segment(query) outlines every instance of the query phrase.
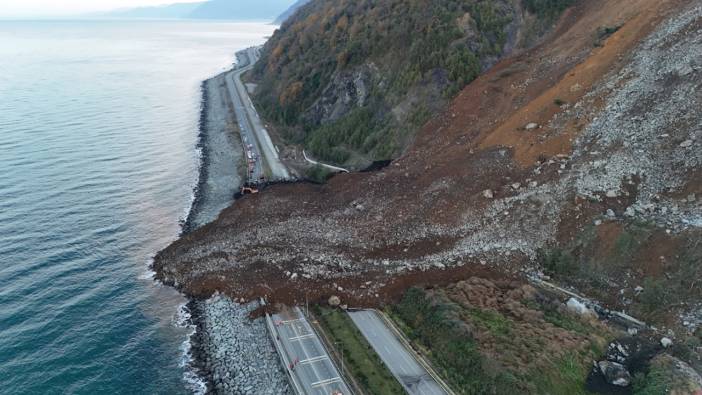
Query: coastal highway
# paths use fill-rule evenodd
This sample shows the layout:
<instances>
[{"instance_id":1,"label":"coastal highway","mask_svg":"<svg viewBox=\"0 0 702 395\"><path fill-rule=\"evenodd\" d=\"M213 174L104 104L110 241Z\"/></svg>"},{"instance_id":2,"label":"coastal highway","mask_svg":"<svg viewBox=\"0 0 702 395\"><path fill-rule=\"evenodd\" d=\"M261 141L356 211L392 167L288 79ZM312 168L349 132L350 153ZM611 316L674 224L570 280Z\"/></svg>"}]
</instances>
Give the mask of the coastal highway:
<instances>
[{"instance_id":1,"label":"coastal highway","mask_svg":"<svg viewBox=\"0 0 702 395\"><path fill-rule=\"evenodd\" d=\"M444 395L448 394L403 345L389 328L381 317L374 310L358 310L347 312L354 323L373 348L390 371L410 395Z\"/></svg>"},{"instance_id":2,"label":"coastal highway","mask_svg":"<svg viewBox=\"0 0 702 395\"><path fill-rule=\"evenodd\" d=\"M252 68L258 59L258 48L249 48L236 54L240 62L240 66L232 72L226 80L227 87L232 100L247 155L251 151L254 161L252 171L249 175L249 182L259 182L263 176L268 180L282 180L289 179L290 175L285 166L279 159L278 152L253 105L245 86L241 80L241 75Z\"/></svg>"},{"instance_id":3,"label":"coastal highway","mask_svg":"<svg viewBox=\"0 0 702 395\"><path fill-rule=\"evenodd\" d=\"M272 315L273 327L275 334L275 340L280 346L284 354L283 359L288 363L288 367L294 377L293 381L299 385L301 392L308 395L348 395L352 393L342 378L319 339L298 307L294 307Z\"/></svg>"}]
</instances>

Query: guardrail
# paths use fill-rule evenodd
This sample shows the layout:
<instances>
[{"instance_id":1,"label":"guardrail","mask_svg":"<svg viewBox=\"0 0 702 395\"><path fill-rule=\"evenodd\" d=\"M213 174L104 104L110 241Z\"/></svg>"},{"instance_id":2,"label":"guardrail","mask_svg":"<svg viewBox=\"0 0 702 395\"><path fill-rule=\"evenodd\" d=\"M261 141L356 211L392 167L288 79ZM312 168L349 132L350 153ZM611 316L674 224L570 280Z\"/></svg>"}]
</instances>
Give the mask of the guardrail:
<instances>
[{"instance_id":1,"label":"guardrail","mask_svg":"<svg viewBox=\"0 0 702 395\"><path fill-rule=\"evenodd\" d=\"M305 150L303 150L303 156L306 161L312 164L317 165L341 172L349 173L350 171L344 168L339 167L322 163L314 160L308 157Z\"/></svg>"},{"instance_id":2,"label":"guardrail","mask_svg":"<svg viewBox=\"0 0 702 395\"><path fill-rule=\"evenodd\" d=\"M630 324L639 329L650 329L656 332L656 328L650 326L644 322L623 312L615 311L604 308L594 301L590 299L563 288L556 285L530 275L528 278L532 284L557 292L575 299L584 304L589 308L593 309L596 313L607 318L615 318Z\"/></svg>"}]
</instances>

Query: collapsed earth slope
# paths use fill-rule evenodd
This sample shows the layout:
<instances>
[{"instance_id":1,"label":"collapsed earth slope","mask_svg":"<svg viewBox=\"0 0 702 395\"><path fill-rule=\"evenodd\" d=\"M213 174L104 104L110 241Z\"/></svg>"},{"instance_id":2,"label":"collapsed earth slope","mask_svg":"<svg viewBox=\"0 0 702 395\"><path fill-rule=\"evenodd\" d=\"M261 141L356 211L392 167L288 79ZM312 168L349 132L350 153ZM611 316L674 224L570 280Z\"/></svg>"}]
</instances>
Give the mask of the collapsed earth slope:
<instances>
[{"instance_id":1,"label":"collapsed earth slope","mask_svg":"<svg viewBox=\"0 0 702 395\"><path fill-rule=\"evenodd\" d=\"M501 276L546 275L575 286L615 308L628 310L665 325L694 327L702 322L701 261L702 257L702 66L702 5L693 0L596 0L579 2L565 12L555 30L542 44L524 53L501 61L466 87L441 114L429 120L405 154L378 172L337 175L323 185L300 183L273 186L258 195L242 197L222 213L218 220L176 241L154 259L158 279L199 297L219 291L238 297L262 296L289 302L338 294L352 303L376 304L415 283L457 281L478 272L492 270Z\"/></svg>"}]
</instances>

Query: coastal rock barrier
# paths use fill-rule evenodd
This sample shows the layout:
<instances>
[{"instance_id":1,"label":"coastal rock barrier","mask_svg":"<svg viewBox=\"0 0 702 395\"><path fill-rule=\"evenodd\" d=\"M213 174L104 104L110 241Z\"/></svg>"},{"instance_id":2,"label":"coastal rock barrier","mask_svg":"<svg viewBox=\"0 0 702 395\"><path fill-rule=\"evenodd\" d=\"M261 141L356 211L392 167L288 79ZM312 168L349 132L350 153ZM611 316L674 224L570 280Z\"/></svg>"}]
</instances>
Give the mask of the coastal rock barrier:
<instances>
[{"instance_id":1,"label":"coastal rock barrier","mask_svg":"<svg viewBox=\"0 0 702 395\"><path fill-rule=\"evenodd\" d=\"M248 315L260 305L256 301L242 306L224 295L216 294L210 299L192 302L190 307L198 329L192 340L197 368L201 374L208 379L208 393L219 394L292 394L285 374L280 365L279 358L267 334L264 318L251 320Z\"/></svg>"}]
</instances>

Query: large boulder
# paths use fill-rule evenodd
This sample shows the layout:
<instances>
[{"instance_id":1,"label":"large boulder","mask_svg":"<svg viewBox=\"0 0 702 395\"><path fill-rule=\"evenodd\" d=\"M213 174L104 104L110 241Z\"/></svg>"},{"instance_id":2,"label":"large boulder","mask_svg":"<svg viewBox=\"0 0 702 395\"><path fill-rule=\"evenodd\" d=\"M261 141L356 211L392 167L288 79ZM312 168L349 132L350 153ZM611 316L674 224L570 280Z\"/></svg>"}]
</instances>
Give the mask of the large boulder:
<instances>
[{"instance_id":1,"label":"large boulder","mask_svg":"<svg viewBox=\"0 0 702 395\"><path fill-rule=\"evenodd\" d=\"M606 381L610 384L623 387L630 386L632 378L629 372L624 365L616 362L606 361L598 361L598 366Z\"/></svg>"},{"instance_id":2,"label":"large boulder","mask_svg":"<svg viewBox=\"0 0 702 395\"><path fill-rule=\"evenodd\" d=\"M341 303L341 301L339 297L334 295L328 299L328 304L332 307L338 307Z\"/></svg>"},{"instance_id":3,"label":"large boulder","mask_svg":"<svg viewBox=\"0 0 702 395\"><path fill-rule=\"evenodd\" d=\"M574 298L570 298L566 303L566 307L568 311L576 315L582 316L583 318L592 319L597 319L597 313L586 305L578 300Z\"/></svg>"}]
</instances>

